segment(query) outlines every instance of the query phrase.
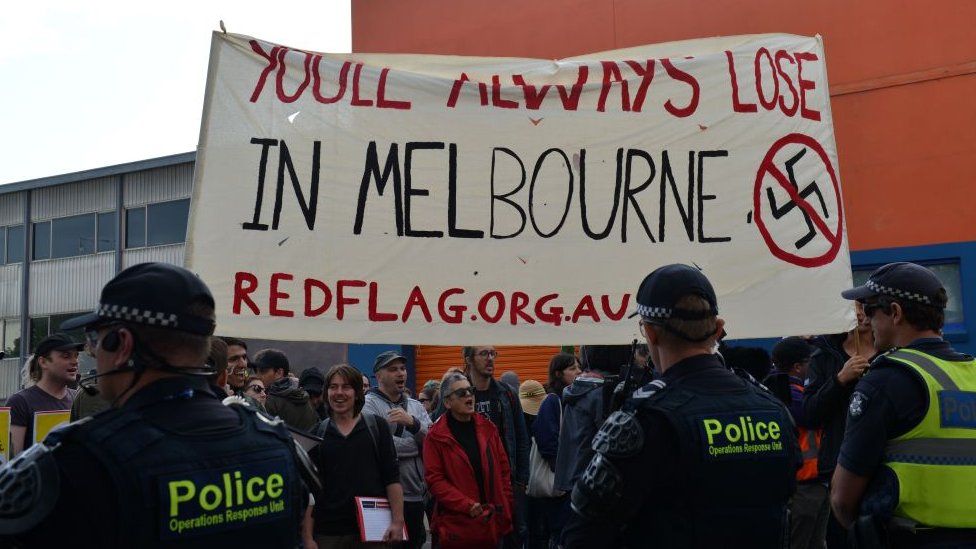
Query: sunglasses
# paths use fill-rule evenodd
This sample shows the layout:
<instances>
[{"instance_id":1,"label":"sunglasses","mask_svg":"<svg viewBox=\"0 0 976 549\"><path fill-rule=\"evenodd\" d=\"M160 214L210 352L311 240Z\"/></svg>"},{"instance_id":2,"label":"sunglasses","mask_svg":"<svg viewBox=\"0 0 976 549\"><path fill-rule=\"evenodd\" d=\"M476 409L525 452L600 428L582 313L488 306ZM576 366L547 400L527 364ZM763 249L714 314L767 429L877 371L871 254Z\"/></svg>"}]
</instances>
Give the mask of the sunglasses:
<instances>
[{"instance_id":1,"label":"sunglasses","mask_svg":"<svg viewBox=\"0 0 976 549\"><path fill-rule=\"evenodd\" d=\"M463 398L469 396L474 395L474 391L473 387L467 387L465 388L461 388L454 391L449 394L453 396L459 398Z\"/></svg>"},{"instance_id":2,"label":"sunglasses","mask_svg":"<svg viewBox=\"0 0 976 549\"><path fill-rule=\"evenodd\" d=\"M418 399L419 401L419 402L423 403L430 402L432 399L424 397Z\"/></svg>"},{"instance_id":3,"label":"sunglasses","mask_svg":"<svg viewBox=\"0 0 976 549\"><path fill-rule=\"evenodd\" d=\"M246 389L256 393L259 394L263 393L266 389L264 387L255 385L251 385Z\"/></svg>"}]
</instances>

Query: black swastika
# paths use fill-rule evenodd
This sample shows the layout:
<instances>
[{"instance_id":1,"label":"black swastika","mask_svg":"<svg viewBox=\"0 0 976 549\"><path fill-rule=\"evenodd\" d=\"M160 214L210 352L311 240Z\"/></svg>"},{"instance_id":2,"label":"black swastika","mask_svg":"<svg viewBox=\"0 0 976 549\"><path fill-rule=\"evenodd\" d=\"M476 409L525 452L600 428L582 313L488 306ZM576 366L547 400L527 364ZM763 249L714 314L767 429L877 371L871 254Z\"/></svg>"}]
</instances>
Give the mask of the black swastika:
<instances>
[{"instance_id":1,"label":"black swastika","mask_svg":"<svg viewBox=\"0 0 976 549\"><path fill-rule=\"evenodd\" d=\"M797 190L800 198L807 199L811 194L815 194L819 202L824 215L824 219L829 219L829 214L823 197L816 181L812 181L800 191L793 169L795 164L806 154L807 149L803 149L784 163L790 184ZM776 203L776 197L771 187L766 189L772 217L778 220L796 208L798 204L791 200L779 208ZM803 216L809 232L794 243L797 250L802 249L816 236L817 232L808 214L800 207L800 212Z\"/></svg>"}]
</instances>

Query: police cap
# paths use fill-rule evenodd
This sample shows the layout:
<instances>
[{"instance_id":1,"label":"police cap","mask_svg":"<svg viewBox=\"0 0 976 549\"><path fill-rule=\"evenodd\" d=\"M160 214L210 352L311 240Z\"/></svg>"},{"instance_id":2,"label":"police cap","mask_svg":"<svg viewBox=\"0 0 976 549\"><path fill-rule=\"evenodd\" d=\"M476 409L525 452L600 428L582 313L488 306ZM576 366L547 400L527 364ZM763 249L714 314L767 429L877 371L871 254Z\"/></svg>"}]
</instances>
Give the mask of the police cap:
<instances>
[{"instance_id":1,"label":"police cap","mask_svg":"<svg viewBox=\"0 0 976 549\"><path fill-rule=\"evenodd\" d=\"M673 318L689 320L698 320L718 315L717 300L712 284L699 269L684 264L670 264L658 268L645 277L638 289L636 299L638 308L629 317L639 315L646 320L660 322ZM703 311L693 311L676 308L677 301L688 295L697 295L706 300L710 309Z\"/></svg>"},{"instance_id":2,"label":"police cap","mask_svg":"<svg viewBox=\"0 0 976 549\"><path fill-rule=\"evenodd\" d=\"M61 330L69 330L113 322L127 322L203 335L212 335L215 325L213 319L186 313L193 304L201 302L213 308L215 300L206 284L195 274L181 267L163 263L142 263L123 270L104 286L97 309L93 312L70 319L61 325Z\"/></svg>"},{"instance_id":3,"label":"police cap","mask_svg":"<svg viewBox=\"0 0 976 549\"><path fill-rule=\"evenodd\" d=\"M865 284L842 292L844 299L861 301L872 297L883 296L899 299L906 299L920 304L943 308L947 306L947 295L941 282L931 270L923 266L908 262L897 262L884 265L873 272Z\"/></svg>"}]
</instances>

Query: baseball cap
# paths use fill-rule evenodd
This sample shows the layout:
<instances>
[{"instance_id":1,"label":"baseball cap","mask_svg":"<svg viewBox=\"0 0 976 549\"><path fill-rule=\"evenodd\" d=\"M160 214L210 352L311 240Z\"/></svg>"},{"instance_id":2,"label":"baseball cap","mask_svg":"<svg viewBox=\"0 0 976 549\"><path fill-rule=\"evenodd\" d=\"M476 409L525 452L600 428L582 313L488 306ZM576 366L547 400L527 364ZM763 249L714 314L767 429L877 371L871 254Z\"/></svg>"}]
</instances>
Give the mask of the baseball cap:
<instances>
[{"instance_id":1,"label":"baseball cap","mask_svg":"<svg viewBox=\"0 0 976 549\"><path fill-rule=\"evenodd\" d=\"M374 374L387 366L394 361L401 360L405 363L407 362L404 357L394 351L384 351L377 356L374 362L373 371Z\"/></svg>"},{"instance_id":2,"label":"baseball cap","mask_svg":"<svg viewBox=\"0 0 976 549\"><path fill-rule=\"evenodd\" d=\"M776 368L790 368L793 364L806 361L811 357L813 349L803 338L794 336L787 337L776 343L772 351L772 360Z\"/></svg>"},{"instance_id":3,"label":"baseball cap","mask_svg":"<svg viewBox=\"0 0 976 549\"><path fill-rule=\"evenodd\" d=\"M542 384L535 380L527 380L519 385L519 396L521 405L524 412L533 416L537 415L540 407L546 396L546 392Z\"/></svg>"},{"instance_id":4,"label":"baseball cap","mask_svg":"<svg viewBox=\"0 0 976 549\"><path fill-rule=\"evenodd\" d=\"M34 351L34 355L43 356L53 351L80 351L84 348L84 344L72 341L66 334L55 333L46 337L39 342Z\"/></svg>"},{"instance_id":5,"label":"baseball cap","mask_svg":"<svg viewBox=\"0 0 976 549\"><path fill-rule=\"evenodd\" d=\"M201 335L212 335L215 325L214 319L186 313L193 303L202 302L213 308L215 300L206 284L195 274L181 267L163 263L142 263L123 270L103 287L98 306L94 312L69 319L59 327L63 330L70 330L108 322L121 321L181 331Z\"/></svg>"},{"instance_id":6,"label":"baseball cap","mask_svg":"<svg viewBox=\"0 0 976 549\"><path fill-rule=\"evenodd\" d=\"M947 295L941 282L931 270L923 266L908 262L888 263L874 271L863 285L842 292L842 297L849 300L862 300L876 296L886 296L898 299L906 299L918 303L943 308L947 306Z\"/></svg>"},{"instance_id":7,"label":"baseball cap","mask_svg":"<svg viewBox=\"0 0 976 549\"><path fill-rule=\"evenodd\" d=\"M684 264L670 264L658 268L645 277L638 289L636 298L637 308L628 318L638 315L645 319L661 321L673 318L692 320L707 318L718 315L717 300L712 284L699 269ZM676 302L688 295L697 295L705 299L711 307L706 311L693 311L676 308Z\"/></svg>"},{"instance_id":8,"label":"baseball cap","mask_svg":"<svg viewBox=\"0 0 976 549\"><path fill-rule=\"evenodd\" d=\"M325 384L324 376L321 371L314 367L310 367L303 371L299 378L299 386L305 389L307 393L317 395L323 393Z\"/></svg>"}]
</instances>

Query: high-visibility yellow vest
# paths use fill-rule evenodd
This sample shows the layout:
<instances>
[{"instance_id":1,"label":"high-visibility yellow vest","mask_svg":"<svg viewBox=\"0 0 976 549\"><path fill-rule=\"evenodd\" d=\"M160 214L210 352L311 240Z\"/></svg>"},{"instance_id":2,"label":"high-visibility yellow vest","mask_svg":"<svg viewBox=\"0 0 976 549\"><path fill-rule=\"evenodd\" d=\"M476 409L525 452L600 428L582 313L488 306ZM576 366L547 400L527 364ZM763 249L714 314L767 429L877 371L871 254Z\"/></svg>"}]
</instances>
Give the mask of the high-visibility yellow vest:
<instances>
[{"instance_id":1,"label":"high-visibility yellow vest","mask_svg":"<svg viewBox=\"0 0 976 549\"><path fill-rule=\"evenodd\" d=\"M976 361L962 362L946 361L912 349L899 349L885 356L913 370L925 383L929 397L928 408L922 421L907 433L887 442L884 461L897 475L899 486L899 503L895 514L928 526L952 528L976 528Z\"/></svg>"}]
</instances>

